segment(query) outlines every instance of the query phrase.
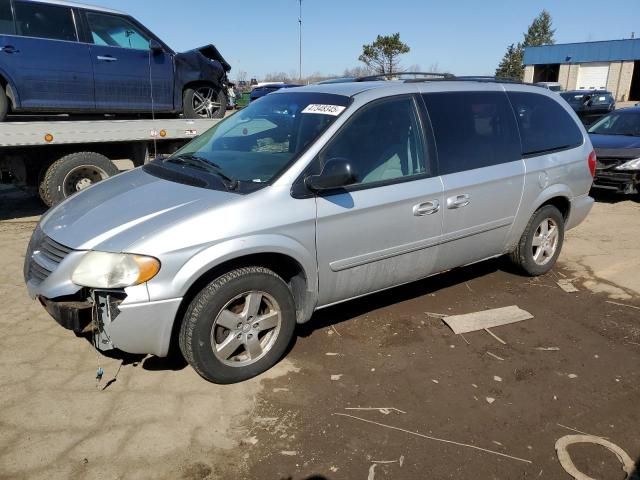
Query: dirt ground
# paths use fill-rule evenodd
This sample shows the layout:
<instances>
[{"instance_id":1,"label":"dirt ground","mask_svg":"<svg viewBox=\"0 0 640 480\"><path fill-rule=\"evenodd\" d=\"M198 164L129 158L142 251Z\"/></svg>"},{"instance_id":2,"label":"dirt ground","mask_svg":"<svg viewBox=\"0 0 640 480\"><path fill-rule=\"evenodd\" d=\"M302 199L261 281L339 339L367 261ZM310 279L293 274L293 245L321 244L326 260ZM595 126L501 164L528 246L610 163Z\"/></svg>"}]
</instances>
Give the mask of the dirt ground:
<instances>
[{"instance_id":1,"label":"dirt ground","mask_svg":"<svg viewBox=\"0 0 640 480\"><path fill-rule=\"evenodd\" d=\"M28 299L22 277L22 264L28 238L42 209L36 200L4 187L0 196L0 479L113 479L128 478L205 479L484 479L570 479L558 462L554 446L559 438L579 432L605 437L639 461L640 318L640 202L612 196L600 200L585 223L568 233L560 263L549 275L533 279L518 275L502 260L489 261L319 312L308 325L298 328L298 338L284 361L262 377L238 385L222 386L206 383L178 358L107 357L96 353L88 342L59 327L37 303ZM456 314L515 304L535 315L533 319L493 329L506 346L484 331L455 336L436 314ZM578 469L597 479L625 478L620 464L613 453L589 443L568 448ZM555 282L571 278L579 292L566 293ZM96 387L95 374L98 364L106 370L104 380Z\"/></svg>"}]
</instances>

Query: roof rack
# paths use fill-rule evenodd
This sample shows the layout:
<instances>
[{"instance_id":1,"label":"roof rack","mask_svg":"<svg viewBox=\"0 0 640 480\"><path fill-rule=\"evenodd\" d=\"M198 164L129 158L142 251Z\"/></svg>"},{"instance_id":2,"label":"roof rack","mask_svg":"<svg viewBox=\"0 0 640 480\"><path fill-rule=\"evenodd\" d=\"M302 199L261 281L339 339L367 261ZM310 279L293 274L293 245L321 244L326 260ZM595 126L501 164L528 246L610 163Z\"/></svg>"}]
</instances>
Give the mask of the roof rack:
<instances>
[{"instance_id":1,"label":"roof rack","mask_svg":"<svg viewBox=\"0 0 640 480\"><path fill-rule=\"evenodd\" d=\"M359 82L370 81L393 80L403 80L399 77L413 76L414 78L404 80L406 81L441 80L456 78L453 74L448 73L428 72L395 72L397 73L380 74L365 76L356 78L354 81Z\"/></svg>"}]
</instances>

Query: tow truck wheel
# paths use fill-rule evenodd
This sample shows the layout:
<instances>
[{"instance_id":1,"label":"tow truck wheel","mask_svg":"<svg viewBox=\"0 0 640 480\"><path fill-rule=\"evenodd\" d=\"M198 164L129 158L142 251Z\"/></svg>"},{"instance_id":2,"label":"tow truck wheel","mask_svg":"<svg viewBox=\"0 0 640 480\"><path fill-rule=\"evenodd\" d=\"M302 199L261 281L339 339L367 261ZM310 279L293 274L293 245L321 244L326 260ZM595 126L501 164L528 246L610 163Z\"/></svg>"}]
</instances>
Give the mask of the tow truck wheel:
<instances>
[{"instance_id":1,"label":"tow truck wheel","mask_svg":"<svg viewBox=\"0 0 640 480\"><path fill-rule=\"evenodd\" d=\"M227 106L227 99L224 90L215 88L209 85L204 85L185 89L183 97L183 113L185 118L190 118L194 119L201 118L223 118L225 114Z\"/></svg>"},{"instance_id":2,"label":"tow truck wheel","mask_svg":"<svg viewBox=\"0 0 640 480\"><path fill-rule=\"evenodd\" d=\"M39 189L42 201L48 206L54 206L70 196L100 181L119 173L118 169L113 162L103 155L93 152L77 152L62 157L49 166L45 173Z\"/></svg>"}]
</instances>

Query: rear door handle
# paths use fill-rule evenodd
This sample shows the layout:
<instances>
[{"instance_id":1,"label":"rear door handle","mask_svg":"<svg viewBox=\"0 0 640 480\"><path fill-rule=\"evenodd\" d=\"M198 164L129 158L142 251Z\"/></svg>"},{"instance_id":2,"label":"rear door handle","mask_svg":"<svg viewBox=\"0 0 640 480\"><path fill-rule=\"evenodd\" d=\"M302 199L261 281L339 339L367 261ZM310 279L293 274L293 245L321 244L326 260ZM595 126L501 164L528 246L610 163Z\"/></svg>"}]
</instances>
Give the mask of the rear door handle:
<instances>
[{"instance_id":1,"label":"rear door handle","mask_svg":"<svg viewBox=\"0 0 640 480\"><path fill-rule=\"evenodd\" d=\"M430 215L435 213L439 211L440 205L437 200L430 201L418 204L413 207L413 216L421 216Z\"/></svg>"},{"instance_id":2,"label":"rear door handle","mask_svg":"<svg viewBox=\"0 0 640 480\"><path fill-rule=\"evenodd\" d=\"M9 45L5 45L7 46L0 47L0 51L11 54L15 53L19 53L19 50L14 47L15 46Z\"/></svg>"},{"instance_id":3,"label":"rear door handle","mask_svg":"<svg viewBox=\"0 0 640 480\"><path fill-rule=\"evenodd\" d=\"M446 203L448 209L455 209L464 207L470 203L470 196L467 194L463 194L452 197L447 198Z\"/></svg>"},{"instance_id":4,"label":"rear door handle","mask_svg":"<svg viewBox=\"0 0 640 480\"><path fill-rule=\"evenodd\" d=\"M101 61L105 61L112 62L117 61L117 58L114 57L110 55L105 55L107 56L97 56L97 59Z\"/></svg>"}]
</instances>

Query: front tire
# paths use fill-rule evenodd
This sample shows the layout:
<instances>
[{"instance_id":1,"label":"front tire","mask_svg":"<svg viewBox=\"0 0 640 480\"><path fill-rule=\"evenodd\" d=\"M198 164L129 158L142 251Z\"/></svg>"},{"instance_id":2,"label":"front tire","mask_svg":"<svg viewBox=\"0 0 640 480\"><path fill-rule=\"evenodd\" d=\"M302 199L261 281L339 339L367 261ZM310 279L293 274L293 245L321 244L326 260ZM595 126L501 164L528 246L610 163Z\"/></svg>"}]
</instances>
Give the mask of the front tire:
<instances>
[{"instance_id":1,"label":"front tire","mask_svg":"<svg viewBox=\"0 0 640 480\"><path fill-rule=\"evenodd\" d=\"M226 112L227 106L227 98L223 89L218 89L209 85L194 87L185 89L183 96L183 113L185 118L195 119L200 118L223 118Z\"/></svg>"},{"instance_id":2,"label":"front tire","mask_svg":"<svg viewBox=\"0 0 640 480\"><path fill-rule=\"evenodd\" d=\"M295 306L291 292L286 283L274 272L262 267L247 267L230 271L207 285L192 301L185 313L179 335L179 346L185 358L198 374L209 381L221 384L236 383L253 377L267 370L277 363L285 352L293 336L296 323Z\"/></svg>"},{"instance_id":3,"label":"front tire","mask_svg":"<svg viewBox=\"0 0 640 480\"><path fill-rule=\"evenodd\" d=\"M554 205L545 205L535 212L527 225L515 250L510 255L511 261L527 274L531 276L538 276L547 273L554 266L562 248L564 237L564 218L559 210Z\"/></svg>"}]
</instances>

